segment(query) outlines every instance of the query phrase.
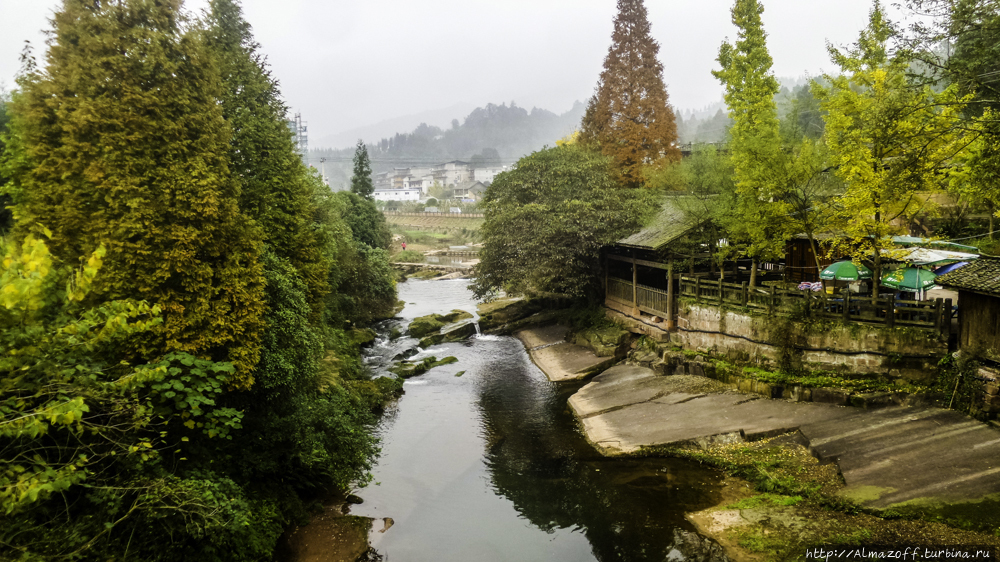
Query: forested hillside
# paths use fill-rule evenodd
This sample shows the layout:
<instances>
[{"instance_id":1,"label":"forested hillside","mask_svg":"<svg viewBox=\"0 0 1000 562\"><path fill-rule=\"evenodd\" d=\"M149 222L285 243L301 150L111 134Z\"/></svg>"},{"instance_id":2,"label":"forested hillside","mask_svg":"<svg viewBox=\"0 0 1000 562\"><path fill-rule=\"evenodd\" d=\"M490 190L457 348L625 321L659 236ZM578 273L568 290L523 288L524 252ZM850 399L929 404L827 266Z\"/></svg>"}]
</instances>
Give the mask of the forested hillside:
<instances>
[{"instance_id":1,"label":"forested hillside","mask_svg":"<svg viewBox=\"0 0 1000 562\"><path fill-rule=\"evenodd\" d=\"M66 0L53 17L49 46L41 61L29 60L6 107L7 125L0 174L0 197L12 206L16 220L1 216L0 317L0 559L145 560L267 560L286 524L303 518L317 493L364 483L378 444L371 430L377 410L400 388L396 380L371 378L362 365L357 347L367 322L393 314L396 287L387 262L388 229L371 201L349 193L333 194L297 156L285 122L286 106L235 0L212 0L204 21L189 20L175 2Z\"/></svg>"}]
</instances>

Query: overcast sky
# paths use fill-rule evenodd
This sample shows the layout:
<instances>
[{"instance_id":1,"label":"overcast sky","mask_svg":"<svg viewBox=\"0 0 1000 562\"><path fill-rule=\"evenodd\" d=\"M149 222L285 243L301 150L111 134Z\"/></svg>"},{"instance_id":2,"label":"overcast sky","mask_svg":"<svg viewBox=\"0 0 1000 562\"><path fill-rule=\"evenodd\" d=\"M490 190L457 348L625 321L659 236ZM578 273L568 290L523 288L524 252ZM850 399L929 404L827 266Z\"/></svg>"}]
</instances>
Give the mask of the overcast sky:
<instances>
[{"instance_id":1,"label":"overcast sky","mask_svg":"<svg viewBox=\"0 0 1000 562\"><path fill-rule=\"evenodd\" d=\"M585 101L592 93L610 43L616 0L244 0L244 12L280 81L287 103L309 123L312 140L397 117L464 104L473 106L514 101L527 109L535 106L562 113L577 100ZM721 41L736 34L728 13L732 0L646 0L653 35L658 41L670 103L681 109L699 109L720 99L722 89L711 74ZM832 70L825 48L826 40L839 45L853 42L866 22L871 0L765 0L764 23L777 77L816 75ZM0 81L11 87L18 68L18 55L26 39L42 48L44 39L40 32L60 0L0 0ZM201 10L208 0L186 0L188 9Z\"/></svg>"}]
</instances>

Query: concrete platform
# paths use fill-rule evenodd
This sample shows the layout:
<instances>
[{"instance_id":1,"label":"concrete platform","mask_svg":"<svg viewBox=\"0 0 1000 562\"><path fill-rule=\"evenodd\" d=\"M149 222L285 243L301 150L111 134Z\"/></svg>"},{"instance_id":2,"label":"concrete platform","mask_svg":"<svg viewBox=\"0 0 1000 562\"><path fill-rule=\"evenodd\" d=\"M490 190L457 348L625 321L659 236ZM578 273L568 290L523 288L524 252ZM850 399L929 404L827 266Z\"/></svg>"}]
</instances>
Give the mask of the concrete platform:
<instances>
[{"instance_id":1,"label":"concrete platform","mask_svg":"<svg viewBox=\"0 0 1000 562\"><path fill-rule=\"evenodd\" d=\"M946 509L959 505L996 511L1000 503L1000 431L955 411L924 407L891 407L875 410L863 410L830 404L793 402L712 389L716 381L690 376L659 376L646 367L618 366L605 371L571 397L568 403L580 421L588 439L606 457L638 454L645 447L693 445L747 441L798 430L817 459L838 463L846 484L841 494L862 505L877 509L895 508Z\"/></svg>"},{"instance_id":2,"label":"concrete platform","mask_svg":"<svg viewBox=\"0 0 1000 562\"><path fill-rule=\"evenodd\" d=\"M598 357L589 349L565 342L565 338L569 328L561 324L537 328L531 328L519 331L514 334L526 347L532 360L546 375L550 381L559 382L582 380L601 372L616 363L615 357Z\"/></svg>"}]
</instances>

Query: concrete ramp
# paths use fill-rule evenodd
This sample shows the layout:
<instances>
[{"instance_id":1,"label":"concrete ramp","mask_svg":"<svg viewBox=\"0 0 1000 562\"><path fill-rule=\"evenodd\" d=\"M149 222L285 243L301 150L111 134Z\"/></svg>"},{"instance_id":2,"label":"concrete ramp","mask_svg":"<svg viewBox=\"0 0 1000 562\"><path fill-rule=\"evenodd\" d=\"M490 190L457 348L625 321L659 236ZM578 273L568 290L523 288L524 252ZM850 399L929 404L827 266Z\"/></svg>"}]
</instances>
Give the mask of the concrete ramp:
<instances>
[{"instance_id":1,"label":"concrete ramp","mask_svg":"<svg viewBox=\"0 0 1000 562\"><path fill-rule=\"evenodd\" d=\"M695 376L659 376L646 367L616 366L604 372L569 398L569 405L580 421L589 441L606 457L639 454L643 448L694 445L705 447L715 443L748 441L798 430L820 462L836 462L846 482L841 494L859 504L873 508L936 510L944 514L965 513L1000 513L1000 431L955 411L923 407L892 407L874 410L864 410L828 404L774 400L733 392L717 381Z\"/></svg>"},{"instance_id":2,"label":"concrete ramp","mask_svg":"<svg viewBox=\"0 0 1000 562\"><path fill-rule=\"evenodd\" d=\"M933 408L910 408L900 407L871 411L862 411L833 423L815 423L803 425L800 430L809 442L810 451L821 460L837 462L846 483L843 495L869 507L886 508L906 503L921 504L975 502L993 495L1000 495L1000 431L952 410Z\"/></svg>"},{"instance_id":3,"label":"concrete ramp","mask_svg":"<svg viewBox=\"0 0 1000 562\"><path fill-rule=\"evenodd\" d=\"M558 325L525 329L513 334L525 345L532 360L545 374L550 381L559 382L582 380L612 366L617 360L613 357L599 357L587 348L566 342L565 337L569 330L567 326Z\"/></svg>"}]
</instances>

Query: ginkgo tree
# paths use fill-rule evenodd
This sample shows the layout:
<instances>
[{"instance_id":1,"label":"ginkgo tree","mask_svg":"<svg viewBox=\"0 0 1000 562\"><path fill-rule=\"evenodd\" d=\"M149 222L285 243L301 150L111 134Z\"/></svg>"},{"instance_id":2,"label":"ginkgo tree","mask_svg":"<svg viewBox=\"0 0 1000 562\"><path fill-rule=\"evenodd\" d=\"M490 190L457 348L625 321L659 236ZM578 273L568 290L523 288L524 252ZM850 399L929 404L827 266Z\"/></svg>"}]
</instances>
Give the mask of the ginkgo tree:
<instances>
[{"instance_id":1,"label":"ginkgo tree","mask_svg":"<svg viewBox=\"0 0 1000 562\"><path fill-rule=\"evenodd\" d=\"M906 72L909 60L905 53L891 53L890 42L896 33L877 0L870 13L869 23L853 46L844 50L828 47L832 59L842 70L842 74L825 76L829 86L813 83L813 90L825 111L826 139L832 165L844 183L844 192L835 211L838 229L844 233L833 245L833 252L851 256L855 261L868 260L874 265L873 299L877 297L882 267L882 251L892 246L891 236L902 229L898 226L925 209L928 193L941 190L946 182L945 167L965 150L967 141L957 132L964 101L955 85L936 92L929 86L916 86L908 82Z\"/></svg>"},{"instance_id":2,"label":"ginkgo tree","mask_svg":"<svg viewBox=\"0 0 1000 562\"><path fill-rule=\"evenodd\" d=\"M761 19L764 9L759 0L736 0L731 12L733 22L738 28L737 41L722 43L718 59L722 70L712 72L725 86L725 99L733 125L730 130L729 152L734 171L735 191L732 207L719 217L729 237L728 252L745 254L752 259L750 285L756 285L757 267L761 261L780 258L784 254L787 235L792 224L788 218L792 210L786 194L801 174L790 173L797 162L795 156L786 152L781 134L775 98L780 86L772 71L772 59L766 46L766 36Z\"/></svg>"}]
</instances>

